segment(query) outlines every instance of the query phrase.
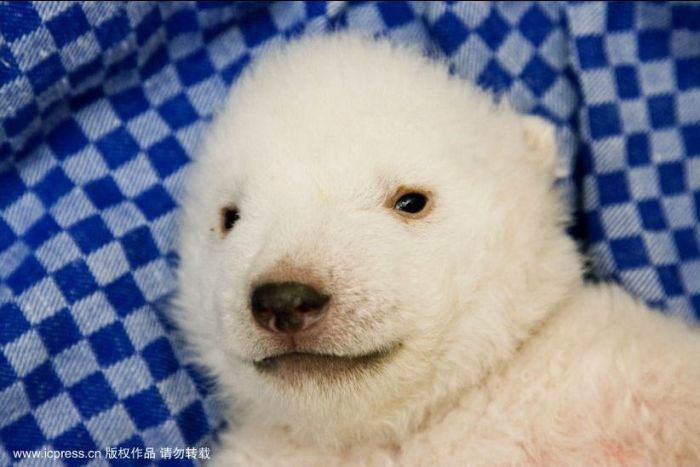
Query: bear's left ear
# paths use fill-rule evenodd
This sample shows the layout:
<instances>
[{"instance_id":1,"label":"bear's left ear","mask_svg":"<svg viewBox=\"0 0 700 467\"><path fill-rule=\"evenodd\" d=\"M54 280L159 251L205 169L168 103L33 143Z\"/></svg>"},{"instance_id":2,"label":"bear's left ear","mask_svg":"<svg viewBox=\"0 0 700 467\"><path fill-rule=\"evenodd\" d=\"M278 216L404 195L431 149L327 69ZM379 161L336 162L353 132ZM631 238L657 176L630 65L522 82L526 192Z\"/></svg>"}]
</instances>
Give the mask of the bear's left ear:
<instances>
[{"instance_id":1,"label":"bear's left ear","mask_svg":"<svg viewBox=\"0 0 700 467\"><path fill-rule=\"evenodd\" d=\"M558 171L557 166L558 159L554 125L548 121L536 116L529 115L525 115L520 117L521 128L524 141L529 151L528 158L545 170L552 176L556 176Z\"/></svg>"}]
</instances>

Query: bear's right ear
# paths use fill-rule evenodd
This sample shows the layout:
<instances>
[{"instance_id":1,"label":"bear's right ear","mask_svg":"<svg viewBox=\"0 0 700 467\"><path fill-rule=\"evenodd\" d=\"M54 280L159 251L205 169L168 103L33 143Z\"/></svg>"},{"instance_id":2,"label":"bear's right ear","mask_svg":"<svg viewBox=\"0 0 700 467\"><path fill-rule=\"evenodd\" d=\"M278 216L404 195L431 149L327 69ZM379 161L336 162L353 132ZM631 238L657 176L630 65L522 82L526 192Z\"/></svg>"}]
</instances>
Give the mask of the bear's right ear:
<instances>
[{"instance_id":1,"label":"bear's right ear","mask_svg":"<svg viewBox=\"0 0 700 467\"><path fill-rule=\"evenodd\" d=\"M555 133L555 126L551 123L543 118L531 115L524 115L520 117L520 124L524 141L528 150L528 159L548 172L552 177L556 177L559 172L556 140Z\"/></svg>"}]
</instances>

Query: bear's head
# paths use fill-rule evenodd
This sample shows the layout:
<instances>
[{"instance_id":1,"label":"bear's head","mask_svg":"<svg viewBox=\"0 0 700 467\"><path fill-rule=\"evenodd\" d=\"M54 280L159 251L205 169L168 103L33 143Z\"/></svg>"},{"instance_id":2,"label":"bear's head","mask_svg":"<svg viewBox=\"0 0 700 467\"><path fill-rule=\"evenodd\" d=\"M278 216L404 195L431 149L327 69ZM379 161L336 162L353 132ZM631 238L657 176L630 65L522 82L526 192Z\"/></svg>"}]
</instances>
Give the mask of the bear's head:
<instances>
[{"instance_id":1,"label":"bear's head","mask_svg":"<svg viewBox=\"0 0 700 467\"><path fill-rule=\"evenodd\" d=\"M556 154L553 129L541 120L520 115L447 72L447 67L422 57L420 53L383 42L343 35L303 39L258 61L242 76L221 113L215 119L192 173L184 209L177 319L200 359L218 379L222 392L239 403L238 420L286 427L292 435L332 445L368 437L388 437L416 426L425 416L481 382L494 369L505 362L580 281L580 263L574 244L564 233L565 212L553 185Z\"/></svg>"}]
</instances>

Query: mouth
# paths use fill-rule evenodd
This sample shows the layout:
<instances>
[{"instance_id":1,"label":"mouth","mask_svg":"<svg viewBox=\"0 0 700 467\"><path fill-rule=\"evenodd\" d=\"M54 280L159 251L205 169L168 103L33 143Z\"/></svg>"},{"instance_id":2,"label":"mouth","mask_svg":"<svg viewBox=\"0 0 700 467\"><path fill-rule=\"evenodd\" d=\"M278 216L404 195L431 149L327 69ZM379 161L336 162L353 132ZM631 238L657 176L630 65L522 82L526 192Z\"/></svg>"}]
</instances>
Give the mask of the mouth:
<instances>
[{"instance_id":1,"label":"mouth","mask_svg":"<svg viewBox=\"0 0 700 467\"><path fill-rule=\"evenodd\" d=\"M275 355L253 362L254 367L261 373L285 379L315 378L342 379L354 376L363 373L377 372L399 349L400 344L396 344L390 347L366 354L354 356L347 356L307 352L291 352Z\"/></svg>"}]
</instances>

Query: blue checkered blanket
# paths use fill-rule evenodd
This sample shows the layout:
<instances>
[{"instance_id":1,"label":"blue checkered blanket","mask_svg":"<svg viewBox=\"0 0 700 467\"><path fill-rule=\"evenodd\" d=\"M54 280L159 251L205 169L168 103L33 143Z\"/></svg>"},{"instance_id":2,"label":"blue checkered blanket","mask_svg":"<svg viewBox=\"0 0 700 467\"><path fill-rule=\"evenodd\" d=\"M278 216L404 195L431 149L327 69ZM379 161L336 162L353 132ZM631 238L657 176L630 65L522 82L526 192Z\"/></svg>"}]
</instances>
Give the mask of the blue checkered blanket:
<instances>
[{"instance_id":1,"label":"blue checkered blanket","mask_svg":"<svg viewBox=\"0 0 700 467\"><path fill-rule=\"evenodd\" d=\"M238 75L255 56L299 34L345 28L389 36L395 41L421 44L427 52L448 59L453 71L510 100L519 111L538 114L556 123L574 221L572 231L590 257L591 277L617 280L631 292L665 311L690 317L700 314L700 5L692 3L564 2L276 2L84 2L0 2L0 465L20 462L30 466L47 460L20 459L22 449L47 457L52 451L85 453L100 449L99 460L64 458L58 464L103 464L197 463L207 457L206 445L222 421L209 384L184 359L167 316L167 298L172 291L177 208L188 163L195 155L204 128Z\"/></svg>"}]
</instances>

